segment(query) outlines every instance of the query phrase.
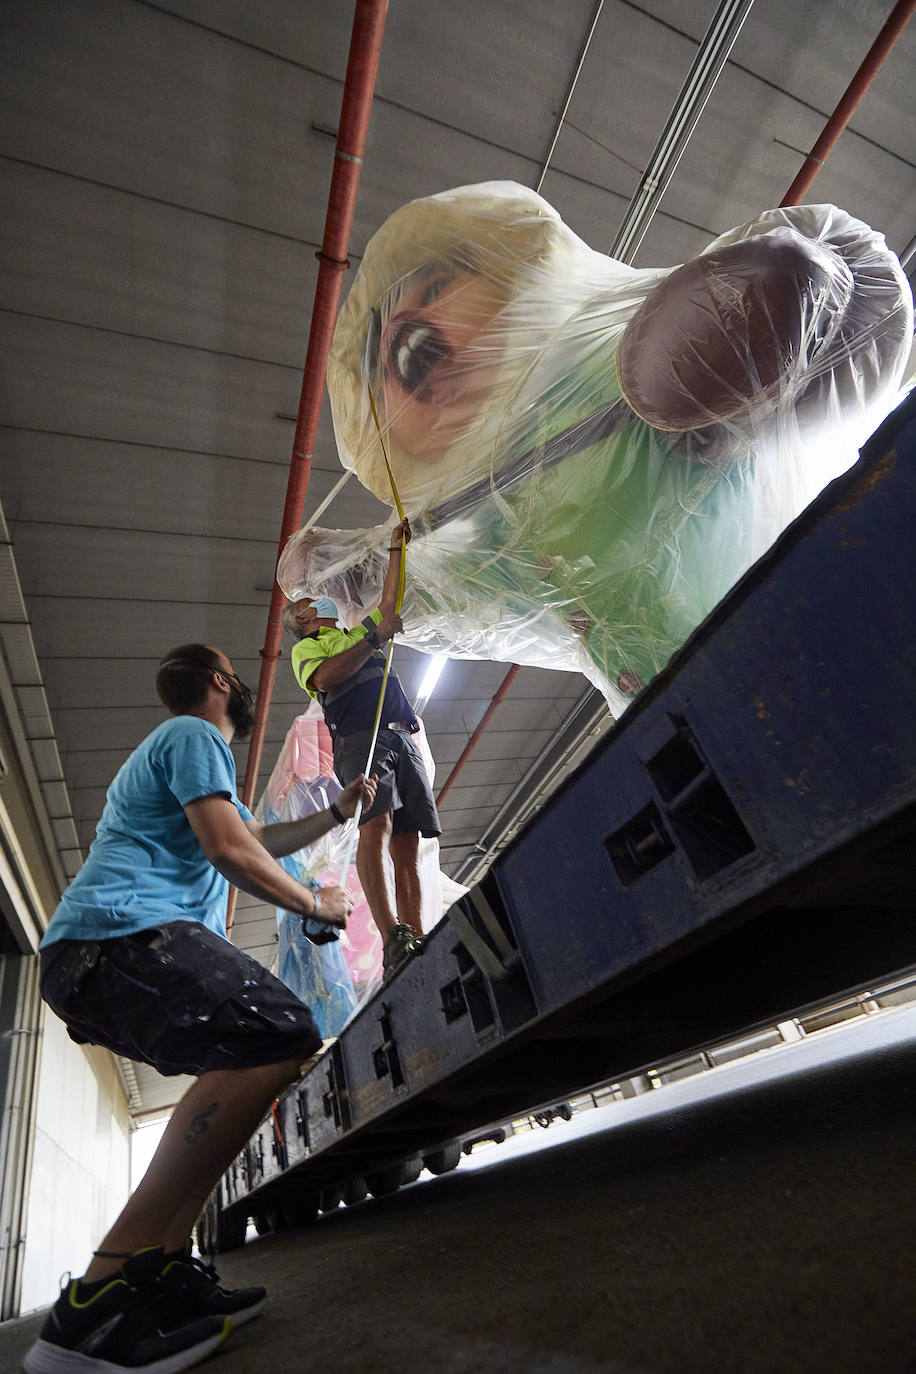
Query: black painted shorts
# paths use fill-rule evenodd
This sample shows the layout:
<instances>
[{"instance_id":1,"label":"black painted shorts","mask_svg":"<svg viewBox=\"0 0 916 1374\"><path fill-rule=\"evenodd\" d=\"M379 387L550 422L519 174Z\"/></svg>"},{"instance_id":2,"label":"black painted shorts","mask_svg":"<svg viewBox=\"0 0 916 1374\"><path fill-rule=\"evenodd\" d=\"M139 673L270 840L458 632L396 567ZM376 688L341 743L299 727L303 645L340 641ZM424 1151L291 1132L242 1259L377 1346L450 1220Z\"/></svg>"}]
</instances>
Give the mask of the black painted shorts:
<instances>
[{"instance_id":1,"label":"black painted shorts","mask_svg":"<svg viewBox=\"0 0 916 1374\"><path fill-rule=\"evenodd\" d=\"M131 935L96 941L61 940L41 950L41 996L66 1024L73 1041L100 1045L125 1058L151 1065L164 1075L199 1074L218 1069L243 1069L313 1055L322 1042L309 1010L288 988L250 957L197 921L171 921Z\"/></svg>"},{"instance_id":2,"label":"black painted shorts","mask_svg":"<svg viewBox=\"0 0 916 1374\"><path fill-rule=\"evenodd\" d=\"M379 731L370 770L379 776L375 801L371 809L362 814L360 824L381 814L392 813L392 830L394 834L418 832L425 838L438 837L441 833L441 826L425 766L420 751L408 733L383 729ZM345 786L365 770L372 731L365 731L334 737L334 764L337 777Z\"/></svg>"}]
</instances>

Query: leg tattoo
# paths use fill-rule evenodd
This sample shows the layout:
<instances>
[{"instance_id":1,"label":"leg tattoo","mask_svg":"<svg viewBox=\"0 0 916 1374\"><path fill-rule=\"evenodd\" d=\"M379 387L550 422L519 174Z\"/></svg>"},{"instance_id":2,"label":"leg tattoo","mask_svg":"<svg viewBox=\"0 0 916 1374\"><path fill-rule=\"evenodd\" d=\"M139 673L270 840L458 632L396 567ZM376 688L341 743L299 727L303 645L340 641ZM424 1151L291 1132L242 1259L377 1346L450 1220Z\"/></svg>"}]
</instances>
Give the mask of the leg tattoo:
<instances>
[{"instance_id":1,"label":"leg tattoo","mask_svg":"<svg viewBox=\"0 0 916 1374\"><path fill-rule=\"evenodd\" d=\"M191 1121L189 1133L185 1137L185 1143L190 1144L194 1143L195 1139L207 1131L209 1125L207 1118L217 1111L219 1104L214 1101L210 1106L200 1113Z\"/></svg>"}]
</instances>

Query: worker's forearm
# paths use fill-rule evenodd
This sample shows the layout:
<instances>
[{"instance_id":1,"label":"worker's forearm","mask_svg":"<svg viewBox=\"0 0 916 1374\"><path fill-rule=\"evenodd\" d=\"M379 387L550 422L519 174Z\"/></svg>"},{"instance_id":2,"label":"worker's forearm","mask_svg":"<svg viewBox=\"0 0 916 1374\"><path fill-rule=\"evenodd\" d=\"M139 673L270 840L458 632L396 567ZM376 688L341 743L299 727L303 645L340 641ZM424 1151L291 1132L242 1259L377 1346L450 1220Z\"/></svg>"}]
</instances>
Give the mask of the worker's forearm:
<instances>
[{"instance_id":1,"label":"worker's forearm","mask_svg":"<svg viewBox=\"0 0 916 1374\"><path fill-rule=\"evenodd\" d=\"M401 553L399 551L390 557L389 565L383 585L379 603L379 608L384 615L392 615L396 609L397 596L399 581Z\"/></svg>"},{"instance_id":2,"label":"worker's forearm","mask_svg":"<svg viewBox=\"0 0 916 1374\"><path fill-rule=\"evenodd\" d=\"M263 827L258 838L272 856L279 858L293 853L317 840L338 824L327 809L292 822L278 823Z\"/></svg>"},{"instance_id":3,"label":"worker's forearm","mask_svg":"<svg viewBox=\"0 0 916 1374\"><path fill-rule=\"evenodd\" d=\"M208 855L211 862L232 884L250 895L300 916L312 915L316 905L314 895L280 866L263 845L243 830L242 834L228 842L218 853Z\"/></svg>"}]
</instances>

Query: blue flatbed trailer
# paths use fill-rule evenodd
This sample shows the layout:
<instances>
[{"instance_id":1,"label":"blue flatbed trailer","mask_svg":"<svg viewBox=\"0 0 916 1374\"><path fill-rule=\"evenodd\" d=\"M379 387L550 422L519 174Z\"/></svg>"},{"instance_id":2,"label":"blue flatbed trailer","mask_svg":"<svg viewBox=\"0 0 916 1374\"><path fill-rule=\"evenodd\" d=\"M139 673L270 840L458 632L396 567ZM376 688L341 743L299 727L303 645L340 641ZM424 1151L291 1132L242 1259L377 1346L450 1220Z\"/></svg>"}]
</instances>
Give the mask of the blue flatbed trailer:
<instances>
[{"instance_id":1,"label":"blue flatbed trailer","mask_svg":"<svg viewBox=\"0 0 916 1374\"><path fill-rule=\"evenodd\" d=\"M261 1228L314 1216L321 1204L392 1190L423 1160L437 1172L454 1165L462 1138L600 1083L616 1080L753 1026L775 1024L802 1006L916 966L916 751L912 699L916 675L914 518L916 479L916 396L914 392L869 440L854 468L827 488L720 604L602 741L388 984L363 1006L329 1051L284 1095L210 1197L198 1227L202 1250L227 1249L242 1242L250 1216Z\"/></svg>"}]
</instances>

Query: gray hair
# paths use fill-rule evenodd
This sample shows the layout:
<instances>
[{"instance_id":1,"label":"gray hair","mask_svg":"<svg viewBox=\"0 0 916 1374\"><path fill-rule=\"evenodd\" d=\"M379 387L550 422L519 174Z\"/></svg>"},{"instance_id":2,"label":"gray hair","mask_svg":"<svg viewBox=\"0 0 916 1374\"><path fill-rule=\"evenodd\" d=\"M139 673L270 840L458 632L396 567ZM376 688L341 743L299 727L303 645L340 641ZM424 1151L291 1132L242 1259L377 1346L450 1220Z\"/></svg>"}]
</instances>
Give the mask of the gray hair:
<instances>
[{"instance_id":1,"label":"gray hair","mask_svg":"<svg viewBox=\"0 0 916 1374\"><path fill-rule=\"evenodd\" d=\"M306 636L294 617L295 602L288 601L282 613L281 619L283 630L292 637L296 643Z\"/></svg>"}]
</instances>

